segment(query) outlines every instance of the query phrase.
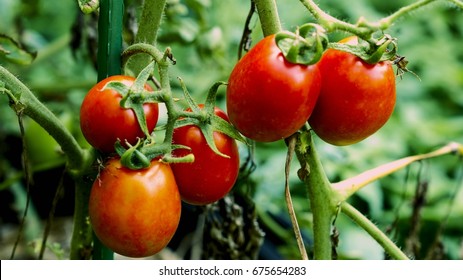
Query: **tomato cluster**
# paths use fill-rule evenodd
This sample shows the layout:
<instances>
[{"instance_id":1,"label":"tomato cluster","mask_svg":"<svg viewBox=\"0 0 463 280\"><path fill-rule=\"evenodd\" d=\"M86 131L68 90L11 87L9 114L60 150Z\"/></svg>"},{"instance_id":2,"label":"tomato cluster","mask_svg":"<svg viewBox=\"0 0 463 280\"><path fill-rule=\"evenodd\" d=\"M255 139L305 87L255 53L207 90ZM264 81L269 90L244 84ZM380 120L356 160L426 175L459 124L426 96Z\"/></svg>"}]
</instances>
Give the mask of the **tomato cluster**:
<instances>
[{"instance_id":1,"label":"tomato cluster","mask_svg":"<svg viewBox=\"0 0 463 280\"><path fill-rule=\"evenodd\" d=\"M333 49L325 51L320 61L314 65L305 65L289 62L278 47L273 34L263 39L238 62L230 75L226 97L228 114L215 107L214 114L224 120L231 123L245 136L256 141L269 142L286 138L296 132L307 122L318 136L326 142L336 145L348 145L361 141L381 128L391 115L395 104L395 76L390 62L367 63L353 54ZM172 143L176 147L171 154L176 159L193 153L194 162L168 164L156 159L145 169L133 170L123 166L117 157L110 158L94 183L90 195L89 209L91 222L96 234L103 243L116 252L131 257L142 257L152 255L163 249L171 239L179 223L182 200L193 205L205 205L223 198L232 188L238 176L239 166L239 154L235 139L216 130L211 136L205 137L203 128L192 123L177 127L173 130ZM93 87L85 98L81 108L81 129L88 142L97 149L106 154L114 153L116 141L132 146L145 135L133 110L121 106L123 95L112 87L105 87L109 82L118 81L129 87L134 84L135 78L120 75L107 78ZM154 130L158 119L158 103L143 103L148 133ZM349 37L341 42L348 44L357 44L356 37ZM145 85L145 90L152 91L149 86Z\"/></svg>"},{"instance_id":2,"label":"tomato cluster","mask_svg":"<svg viewBox=\"0 0 463 280\"><path fill-rule=\"evenodd\" d=\"M213 131L213 140L217 149L221 154L214 152L209 146L201 130L196 125L186 125L173 129L173 144L184 148L176 149L171 153L175 157L182 157L190 153L194 155L194 162L168 164L156 159L152 160L150 166L144 169L132 170L122 165L119 157L110 155L115 152L115 142L119 141L133 145L144 136L134 112L121 106L122 94L112 88L104 87L111 81L120 82L129 87L134 84L136 78L118 75L107 78L94 86L84 99L81 109L81 129L88 142L103 153L109 155L109 159L93 184L89 201L89 216L95 233L103 244L117 253L131 257L145 257L155 254L164 248L172 238L179 224L182 200L190 204L201 205L212 203L224 197L232 188L238 176L239 164L238 148L235 139L217 131ZM158 117L158 103L145 103L143 107L149 132L155 128ZM222 110L215 108L214 114L227 121L228 117ZM146 90L152 90L149 86L145 85Z\"/></svg>"},{"instance_id":3,"label":"tomato cluster","mask_svg":"<svg viewBox=\"0 0 463 280\"><path fill-rule=\"evenodd\" d=\"M371 64L350 53L333 49L325 51L320 61L316 65L308 66L292 63L286 60L276 43L275 35L267 36L257 44L237 63L230 76L227 91L227 108L231 123L244 135L254 140L264 142L275 141L289 136L299 130L307 121L315 133L323 140L334 145L348 145L356 143L371 135L384 125L391 115L395 105L395 76L391 63L387 61ZM340 42L347 44L357 44L357 37L350 37Z\"/></svg>"}]
</instances>

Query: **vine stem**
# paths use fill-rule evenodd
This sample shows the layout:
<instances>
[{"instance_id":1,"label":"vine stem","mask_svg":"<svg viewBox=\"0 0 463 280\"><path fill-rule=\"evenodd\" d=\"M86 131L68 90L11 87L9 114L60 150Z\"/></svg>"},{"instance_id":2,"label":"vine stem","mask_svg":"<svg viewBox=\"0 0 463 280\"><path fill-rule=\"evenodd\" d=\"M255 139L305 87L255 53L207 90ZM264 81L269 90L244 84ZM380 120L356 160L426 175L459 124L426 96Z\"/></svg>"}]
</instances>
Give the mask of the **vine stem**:
<instances>
[{"instance_id":1,"label":"vine stem","mask_svg":"<svg viewBox=\"0 0 463 280\"><path fill-rule=\"evenodd\" d=\"M258 13L264 36L268 36L276 33L281 31L281 25L279 17L275 0L252 0L255 4Z\"/></svg>"},{"instance_id":2,"label":"vine stem","mask_svg":"<svg viewBox=\"0 0 463 280\"><path fill-rule=\"evenodd\" d=\"M382 231L372 222L361 213L354 207L346 202L341 203L341 211L352 220L361 227L373 238L384 248L385 252L389 254L393 258L397 260L409 260L409 259L397 245Z\"/></svg>"},{"instance_id":3,"label":"vine stem","mask_svg":"<svg viewBox=\"0 0 463 280\"><path fill-rule=\"evenodd\" d=\"M369 22L363 17L359 18L356 24L352 24L333 17L325 12L312 0L300 0L300 1L321 25L329 32L337 30L344 31L354 34L361 38L370 42L374 43L371 38L372 33L385 30L392 26L397 20L407 15L416 10L432 3L441 2L449 2L463 9L463 2L459 0L421 0L410 4L401 8L392 14L377 21L373 22Z\"/></svg>"},{"instance_id":4,"label":"vine stem","mask_svg":"<svg viewBox=\"0 0 463 280\"><path fill-rule=\"evenodd\" d=\"M305 183L308 192L313 219L314 249L314 259L319 260L332 260L332 255L331 232L332 220L337 213L337 202L329 181L324 170L317 152L315 148L311 132L307 130L303 130L297 137L295 153L302 168L298 172L299 178Z\"/></svg>"},{"instance_id":5,"label":"vine stem","mask_svg":"<svg viewBox=\"0 0 463 280\"><path fill-rule=\"evenodd\" d=\"M287 143L288 149L285 166L285 198L289 214L292 224L297 243L301 256L303 260L309 260L308 255L304 243L297 219L292 200L290 192L290 186L289 182L290 168L297 141L296 135L292 135L287 139Z\"/></svg>"},{"instance_id":6,"label":"vine stem","mask_svg":"<svg viewBox=\"0 0 463 280\"><path fill-rule=\"evenodd\" d=\"M92 161L92 154L88 151L81 148L72 134L68 131L60 120L42 103L38 99L28 88L11 73L1 65L0 68L0 76L2 77L2 81L13 106L17 105L23 107L23 113L29 116L41 126L57 141L67 158L67 167L71 170L78 170Z\"/></svg>"},{"instance_id":7,"label":"vine stem","mask_svg":"<svg viewBox=\"0 0 463 280\"><path fill-rule=\"evenodd\" d=\"M153 45L155 45L158 32L161 24L163 12L167 1L165 0L145 0L144 2L138 30L135 39L135 43L143 43ZM143 55L133 57L129 65L129 69L132 71L134 76L138 75L139 72L149 63L150 57Z\"/></svg>"}]
</instances>

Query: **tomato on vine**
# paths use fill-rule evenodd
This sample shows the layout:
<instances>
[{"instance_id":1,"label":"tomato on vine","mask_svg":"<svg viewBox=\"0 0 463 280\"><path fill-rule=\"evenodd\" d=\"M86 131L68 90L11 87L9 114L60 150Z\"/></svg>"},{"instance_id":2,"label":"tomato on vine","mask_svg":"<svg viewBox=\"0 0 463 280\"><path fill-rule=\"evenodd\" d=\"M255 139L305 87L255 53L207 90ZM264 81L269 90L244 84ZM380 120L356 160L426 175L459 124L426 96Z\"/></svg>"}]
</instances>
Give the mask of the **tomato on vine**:
<instances>
[{"instance_id":1,"label":"tomato on vine","mask_svg":"<svg viewBox=\"0 0 463 280\"><path fill-rule=\"evenodd\" d=\"M373 64L369 64L353 54L329 48L323 55L319 63L320 70L322 74L322 83L321 92L313 112L308 122L315 133L324 141L338 146L354 144L370 136L382 127L387 121L393 112L396 100L395 74L390 61L384 61ZM357 44L357 37L349 37L339 42L347 44Z\"/></svg>"},{"instance_id":2,"label":"tomato on vine","mask_svg":"<svg viewBox=\"0 0 463 280\"><path fill-rule=\"evenodd\" d=\"M275 34L264 38L249 51L235 66L229 78L226 97L228 115L232 124L245 136L256 141L269 142L280 140L289 136L301 128L310 116L314 107L320 91L321 83L321 76L317 65L305 65L291 63L287 61L275 42Z\"/></svg>"},{"instance_id":3,"label":"tomato on vine","mask_svg":"<svg viewBox=\"0 0 463 280\"><path fill-rule=\"evenodd\" d=\"M114 81L122 83L129 87L133 85L135 78L129 76L117 75L106 78L95 85L84 98L80 111L80 125L84 136L89 143L97 149L105 153L110 153L114 152L114 144L119 139L122 144L128 143L135 145L138 138L143 138L145 135L139 125L135 114L133 110L120 107L122 95L114 89L103 89L107 84ZM144 103L143 108L145 114L148 131L152 131L157 124L159 111L157 103ZM151 90L150 86L146 84L144 89Z\"/></svg>"},{"instance_id":4,"label":"tomato on vine","mask_svg":"<svg viewBox=\"0 0 463 280\"><path fill-rule=\"evenodd\" d=\"M239 156L238 147L234 139L220 132L214 131L213 138L218 151L227 156L225 157L214 152L209 146L201 130L197 126L191 125L187 125L175 129L173 135L173 143L191 148L191 150L185 149L175 149L172 154L177 157L182 157L187 155L193 153L195 160L191 163L176 163L171 165L173 170L182 200L193 205L203 205L212 203L224 197L232 188L237 178L239 170ZM214 113L223 119L229 121L227 115L223 111L216 107Z\"/></svg>"},{"instance_id":5,"label":"tomato on vine","mask_svg":"<svg viewBox=\"0 0 463 280\"><path fill-rule=\"evenodd\" d=\"M156 254L166 246L173 236L178 226L181 212L181 201L175 179L170 166L154 159L147 169L132 170L122 166L118 158L112 158L107 163L92 186L89 203L89 211L90 219L94 232L103 244L115 252L128 257L144 257Z\"/></svg>"}]
</instances>

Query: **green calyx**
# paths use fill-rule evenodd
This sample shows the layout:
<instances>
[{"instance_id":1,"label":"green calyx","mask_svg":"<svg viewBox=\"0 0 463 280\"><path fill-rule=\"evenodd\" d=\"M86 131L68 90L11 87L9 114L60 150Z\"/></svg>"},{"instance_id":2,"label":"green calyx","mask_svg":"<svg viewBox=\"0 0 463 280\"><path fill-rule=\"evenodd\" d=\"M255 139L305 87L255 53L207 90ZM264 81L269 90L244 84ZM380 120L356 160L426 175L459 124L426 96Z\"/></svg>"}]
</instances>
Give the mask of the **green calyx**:
<instances>
[{"instance_id":1,"label":"green calyx","mask_svg":"<svg viewBox=\"0 0 463 280\"><path fill-rule=\"evenodd\" d=\"M192 114L188 114L186 118L179 120L175 125L176 128L189 125L196 125L201 131L206 140L207 143L212 150L219 155L228 158L229 156L222 153L217 148L212 134L217 131L244 143L246 143L245 138L229 123L215 114L215 104L217 92L220 86L226 84L223 82L217 82L209 90L204 106L198 105L191 96L185 86L182 80L180 80L182 86L185 99L188 104Z\"/></svg>"},{"instance_id":2,"label":"green calyx","mask_svg":"<svg viewBox=\"0 0 463 280\"><path fill-rule=\"evenodd\" d=\"M389 61L394 60L397 54L397 44L396 39L385 33L383 36L373 42L366 41L359 38L358 43L354 45L342 43L329 43L329 48L338 50L350 53L357 56L366 62L370 64L375 64L381 61Z\"/></svg>"},{"instance_id":3,"label":"green calyx","mask_svg":"<svg viewBox=\"0 0 463 280\"><path fill-rule=\"evenodd\" d=\"M295 33L284 31L277 33L275 37L276 43L288 61L295 64L311 65L318 62L328 45L328 38L324 29L320 25L309 23L298 28Z\"/></svg>"}]
</instances>

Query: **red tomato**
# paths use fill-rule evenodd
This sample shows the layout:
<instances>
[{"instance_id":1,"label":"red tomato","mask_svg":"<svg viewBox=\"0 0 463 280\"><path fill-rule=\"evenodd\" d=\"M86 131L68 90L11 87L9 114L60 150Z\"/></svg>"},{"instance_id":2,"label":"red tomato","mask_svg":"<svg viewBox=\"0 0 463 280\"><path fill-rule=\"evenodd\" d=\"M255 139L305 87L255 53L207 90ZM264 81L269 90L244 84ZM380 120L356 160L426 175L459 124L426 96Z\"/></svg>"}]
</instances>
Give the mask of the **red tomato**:
<instances>
[{"instance_id":1,"label":"red tomato","mask_svg":"<svg viewBox=\"0 0 463 280\"><path fill-rule=\"evenodd\" d=\"M118 158L111 158L95 181L91 190L89 205L90 220L95 233L103 244L115 252L130 257L144 257L156 254L166 246L176 231L179 222L181 211L181 201L173 173L169 165L153 160L149 168L138 170L131 170L122 166Z\"/></svg>"},{"instance_id":2,"label":"red tomato","mask_svg":"<svg viewBox=\"0 0 463 280\"><path fill-rule=\"evenodd\" d=\"M395 75L391 63L386 61L373 64L369 64L353 54L337 50L329 49L324 54L319 62L319 66L322 73L322 89L318 100L309 122L314 132L323 140L334 145L348 145L356 143L372 135L386 123L394 109L396 98ZM340 41L349 44L357 44L357 37L350 37Z\"/></svg>"},{"instance_id":3,"label":"red tomato","mask_svg":"<svg viewBox=\"0 0 463 280\"><path fill-rule=\"evenodd\" d=\"M191 125L174 129L173 139L173 143L187 146L191 148L191 151L184 149L176 149L173 153L174 156L181 157L193 153L195 160L191 163L180 163L172 164L172 168L177 182L182 200L190 204L197 205L205 205L216 201L224 197L232 188L237 179L239 168L239 154L236 142L233 138L219 132L214 132L213 137L218 150L222 153L229 156L231 158L226 158L215 153L208 145L200 129L196 126ZM228 118L222 110L215 108L215 114L228 122Z\"/></svg>"},{"instance_id":4,"label":"red tomato","mask_svg":"<svg viewBox=\"0 0 463 280\"><path fill-rule=\"evenodd\" d=\"M116 81L121 82L130 87L136 79L128 76L117 75L106 78L95 85L88 93L83 101L80 112L80 123L83 134L87 141L94 147L105 153L109 153L114 152L114 145L118 138L125 145L125 140L133 145L137 143L137 138L142 138L145 136L139 125L133 110L120 107L120 102L122 97L117 91L110 89L103 90L104 85L112 81ZM154 103L148 103L143 105L149 132L152 131L156 125L158 120L158 104ZM150 85L145 85L146 90L151 90Z\"/></svg>"},{"instance_id":5,"label":"red tomato","mask_svg":"<svg viewBox=\"0 0 463 280\"><path fill-rule=\"evenodd\" d=\"M230 76L228 83L226 100L227 104L227 110L231 123L245 136L256 141L269 142L286 138L301 128L310 116L314 107L319 94L321 83L321 78L318 67L314 65L308 66L289 63L275 43L275 35L266 37L253 47L235 66Z\"/></svg>"}]
</instances>

